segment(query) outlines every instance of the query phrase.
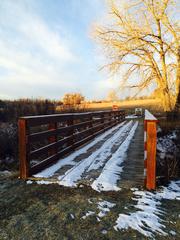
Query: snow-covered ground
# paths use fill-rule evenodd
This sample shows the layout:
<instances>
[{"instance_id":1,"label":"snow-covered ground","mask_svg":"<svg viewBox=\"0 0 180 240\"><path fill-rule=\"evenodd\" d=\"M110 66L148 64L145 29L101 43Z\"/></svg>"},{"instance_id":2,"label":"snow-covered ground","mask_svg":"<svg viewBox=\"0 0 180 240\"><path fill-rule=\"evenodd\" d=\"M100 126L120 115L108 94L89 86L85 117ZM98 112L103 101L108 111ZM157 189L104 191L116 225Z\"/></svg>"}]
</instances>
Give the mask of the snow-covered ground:
<instances>
[{"instance_id":1,"label":"snow-covered ground","mask_svg":"<svg viewBox=\"0 0 180 240\"><path fill-rule=\"evenodd\" d=\"M165 220L167 215L167 209L163 208L162 202L163 200L170 201L170 200L179 201L180 199L180 181L172 181L167 187L163 187L159 189L155 192L145 191L138 190L137 188L132 188L133 195L129 204L125 202L123 207L116 220L113 224L113 229L118 232L124 231L128 231L130 229L137 231L148 239L156 239L157 235L164 237L174 236L176 237L171 239L179 239L177 230L165 227L169 224L169 221ZM93 211L89 211L81 218L85 219L93 215L97 220L97 222L103 221L103 218L108 216L108 214L117 214L117 210L116 208L120 199L117 199L117 203L99 199L91 201L89 198L88 202L92 205L95 201L96 206ZM169 207L172 202L168 202ZM107 230L105 234L107 234Z\"/></svg>"},{"instance_id":2,"label":"snow-covered ground","mask_svg":"<svg viewBox=\"0 0 180 240\"><path fill-rule=\"evenodd\" d=\"M133 207L137 210L126 214L120 213L115 225L114 228L117 232L119 230L131 228L138 231L145 236L148 237L154 238L154 234L157 234L165 236L169 234L166 230L165 223L162 219L162 217L165 213L165 209L162 209L161 204L162 199L175 200L180 200L180 181L173 182L172 180L168 187L164 187L159 191L152 193L153 192L135 190L134 193L135 197L132 199L138 203ZM172 230L170 234L176 235L176 233Z\"/></svg>"},{"instance_id":3,"label":"snow-covered ground","mask_svg":"<svg viewBox=\"0 0 180 240\"><path fill-rule=\"evenodd\" d=\"M107 215L108 211L109 212L111 211L109 210L115 206L117 205L114 203L112 203L108 201L101 201L99 202L98 203L98 209L100 210L98 214L98 217L101 218Z\"/></svg>"},{"instance_id":4,"label":"snow-covered ground","mask_svg":"<svg viewBox=\"0 0 180 240\"><path fill-rule=\"evenodd\" d=\"M11 175L11 172L7 170L3 170L5 171L0 171L0 176L6 176Z\"/></svg>"},{"instance_id":5,"label":"snow-covered ground","mask_svg":"<svg viewBox=\"0 0 180 240\"><path fill-rule=\"evenodd\" d=\"M90 216L95 215L96 215L96 218L99 223L101 220L101 218L105 217L110 211L110 209L116 206L116 204L111 202L107 201L104 200L103 202L102 198L100 202L99 200L96 204L97 204L97 215L95 211L88 211L83 217L82 215L82 219L85 219ZM90 203L92 203L91 201Z\"/></svg>"},{"instance_id":6,"label":"snow-covered ground","mask_svg":"<svg viewBox=\"0 0 180 240\"><path fill-rule=\"evenodd\" d=\"M171 131L173 132L169 134L162 137L159 137L158 140L157 146L157 150L161 159L164 159L167 154L172 154L172 153L177 151L177 147L175 143L174 142L177 138L177 132L174 130L175 131ZM160 132L161 132L160 128L159 131Z\"/></svg>"},{"instance_id":7,"label":"snow-covered ground","mask_svg":"<svg viewBox=\"0 0 180 240\"><path fill-rule=\"evenodd\" d=\"M122 167L121 165L125 158L128 147L134 135L138 125L138 121L132 121L124 122L106 132L98 137L93 141L87 145L61 160L56 164L35 175L37 177L47 178L51 176L65 166L69 165L73 166L63 174L58 176L58 184L66 186L74 187L78 185L80 180L88 177L91 171L99 169L102 169L100 175L96 179L92 179L93 181L91 185L93 189L98 191L121 190L117 187L117 183L120 178L120 174L122 171ZM114 131L115 131L100 147L96 149L87 157L83 158L78 162L75 161L76 157L81 155L87 152L91 148L104 139ZM112 148L116 148L115 152L113 152ZM42 181L38 181L38 183L42 184Z\"/></svg>"},{"instance_id":8,"label":"snow-covered ground","mask_svg":"<svg viewBox=\"0 0 180 240\"><path fill-rule=\"evenodd\" d=\"M140 117L138 116L137 116L134 114L130 115L128 115L124 118L127 119L136 119Z\"/></svg>"}]
</instances>

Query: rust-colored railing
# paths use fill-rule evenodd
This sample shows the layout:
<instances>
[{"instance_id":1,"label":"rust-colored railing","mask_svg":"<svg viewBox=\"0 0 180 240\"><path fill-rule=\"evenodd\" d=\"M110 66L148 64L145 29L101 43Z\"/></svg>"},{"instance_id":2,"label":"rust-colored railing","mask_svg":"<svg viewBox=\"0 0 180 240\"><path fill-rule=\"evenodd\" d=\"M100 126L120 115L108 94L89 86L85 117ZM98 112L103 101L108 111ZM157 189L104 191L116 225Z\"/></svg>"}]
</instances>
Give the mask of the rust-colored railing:
<instances>
[{"instance_id":1,"label":"rust-colored railing","mask_svg":"<svg viewBox=\"0 0 180 240\"><path fill-rule=\"evenodd\" d=\"M149 190L152 190L156 188L156 154L157 134L157 122L158 120L147 110L145 110L144 129L144 170L145 184L145 188Z\"/></svg>"},{"instance_id":2,"label":"rust-colored railing","mask_svg":"<svg viewBox=\"0 0 180 240\"><path fill-rule=\"evenodd\" d=\"M42 170L52 164L53 164L63 156L71 152L95 137L96 136L101 133L116 125L125 119L125 110L119 110L117 111L109 111L91 112L85 113L63 114L21 117L18 122L19 128L19 148L20 170L20 178L25 179Z\"/></svg>"}]
</instances>

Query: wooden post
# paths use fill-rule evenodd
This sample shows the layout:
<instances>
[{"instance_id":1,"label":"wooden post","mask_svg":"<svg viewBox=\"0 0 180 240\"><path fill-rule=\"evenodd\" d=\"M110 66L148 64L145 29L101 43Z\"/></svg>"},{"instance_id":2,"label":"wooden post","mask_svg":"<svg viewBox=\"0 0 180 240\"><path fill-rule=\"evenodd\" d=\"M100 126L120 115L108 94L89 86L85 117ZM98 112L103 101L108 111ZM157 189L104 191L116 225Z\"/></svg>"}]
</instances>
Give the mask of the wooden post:
<instances>
[{"instance_id":1,"label":"wooden post","mask_svg":"<svg viewBox=\"0 0 180 240\"><path fill-rule=\"evenodd\" d=\"M100 117L101 115L101 124L104 124L104 119L104 113L101 113ZM103 125L102 129L103 128L106 126L104 125Z\"/></svg>"},{"instance_id":2,"label":"wooden post","mask_svg":"<svg viewBox=\"0 0 180 240\"><path fill-rule=\"evenodd\" d=\"M48 126L48 130L56 130L57 128L57 123L50 123ZM48 142L49 140L49 144L54 143L57 141L57 136L53 136L49 137ZM51 156L57 154L57 149L55 148L53 149L48 151L48 156Z\"/></svg>"},{"instance_id":3,"label":"wooden post","mask_svg":"<svg viewBox=\"0 0 180 240\"><path fill-rule=\"evenodd\" d=\"M120 123L119 122L119 111L117 111L116 114L116 124Z\"/></svg>"},{"instance_id":4,"label":"wooden post","mask_svg":"<svg viewBox=\"0 0 180 240\"><path fill-rule=\"evenodd\" d=\"M146 187L148 190L155 189L156 187L156 144L157 140L156 127L156 121L147 121L147 180Z\"/></svg>"},{"instance_id":5,"label":"wooden post","mask_svg":"<svg viewBox=\"0 0 180 240\"><path fill-rule=\"evenodd\" d=\"M74 124L74 119L72 115L71 118L67 120L67 125L69 126L73 126ZM72 140L69 140L69 146L72 146L73 150L74 148L74 138L70 139ZM73 127L69 132L69 134L68 135L73 137L74 132L74 131Z\"/></svg>"},{"instance_id":6,"label":"wooden post","mask_svg":"<svg viewBox=\"0 0 180 240\"><path fill-rule=\"evenodd\" d=\"M111 126L112 122L112 112L113 111L109 112L109 118L110 116L109 123Z\"/></svg>"},{"instance_id":7,"label":"wooden post","mask_svg":"<svg viewBox=\"0 0 180 240\"><path fill-rule=\"evenodd\" d=\"M119 114L119 122L126 120L125 119L125 111L120 111Z\"/></svg>"},{"instance_id":8,"label":"wooden post","mask_svg":"<svg viewBox=\"0 0 180 240\"><path fill-rule=\"evenodd\" d=\"M122 116L122 120L125 120L125 115L126 117L125 111L124 109Z\"/></svg>"},{"instance_id":9,"label":"wooden post","mask_svg":"<svg viewBox=\"0 0 180 240\"><path fill-rule=\"evenodd\" d=\"M19 151L20 169L20 178L22 179L26 179L29 175L29 165L28 152L29 148L28 150L27 133L27 121L24 119L19 119L18 123L18 127L19 143Z\"/></svg>"},{"instance_id":10,"label":"wooden post","mask_svg":"<svg viewBox=\"0 0 180 240\"><path fill-rule=\"evenodd\" d=\"M121 122L121 111L118 111L118 122Z\"/></svg>"},{"instance_id":11,"label":"wooden post","mask_svg":"<svg viewBox=\"0 0 180 240\"><path fill-rule=\"evenodd\" d=\"M117 123L117 111L114 111L114 121L116 125Z\"/></svg>"},{"instance_id":12,"label":"wooden post","mask_svg":"<svg viewBox=\"0 0 180 240\"><path fill-rule=\"evenodd\" d=\"M93 113L90 114L90 119L89 120L91 121L89 126L91 130L91 135L95 134L94 133L93 126Z\"/></svg>"},{"instance_id":13,"label":"wooden post","mask_svg":"<svg viewBox=\"0 0 180 240\"><path fill-rule=\"evenodd\" d=\"M147 179L147 122L145 119L144 124L144 185L146 189Z\"/></svg>"},{"instance_id":14,"label":"wooden post","mask_svg":"<svg viewBox=\"0 0 180 240\"><path fill-rule=\"evenodd\" d=\"M115 111L112 111L111 114L112 124L114 124L115 116Z\"/></svg>"},{"instance_id":15,"label":"wooden post","mask_svg":"<svg viewBox=\"0 0 180 240\"><path fill-rule=\"evenodd\" d=\"M150 113L146 110L145 112L144 131L144 168L145 186L148 190L152 190L156 189L156 154L157 134L157 119Z\"/></svg>"}]
</instances>

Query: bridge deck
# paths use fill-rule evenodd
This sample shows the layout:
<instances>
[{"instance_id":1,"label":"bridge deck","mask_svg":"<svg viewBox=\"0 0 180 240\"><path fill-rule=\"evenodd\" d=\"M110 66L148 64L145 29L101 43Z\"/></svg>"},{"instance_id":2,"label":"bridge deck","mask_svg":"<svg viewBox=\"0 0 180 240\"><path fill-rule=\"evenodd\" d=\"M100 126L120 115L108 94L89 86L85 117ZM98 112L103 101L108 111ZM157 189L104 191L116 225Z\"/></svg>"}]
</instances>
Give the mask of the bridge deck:
<instances>
[{"instance_id":1,"label":"bridge deck","mask_svg":"<svg viewBox=\"0 0 180 240\"><path fill-rule=\"evenodd\" d=\"M132 119L133 120L128 120L109 130L103 134L97 137L91 142L77 150L70 155L62 159L56 164L35 175L35 177L47 178L50 181L57 181L60 185L71 186L77 186L82 184L89 185L94 189L99 191L104 190L118 190L119 187L128 188L143 185L143 168L144 170L143 161L143 124L142 120Z\"/></svg>"},{"instance_id":2,"label":"bridge deck","mask_svg":"<svg viewBox=\"0 0 180 240\"><path fill-rule=\"evenodd\" d=\"M144 134L143 121L139 120L139 125L131 142L127 152L127 155L124 162L123 163L123 171L121 177L120 186L123 187L127 188L132 187L143 186L144 184L144 175L143 177L144 171Z\"/></svg>"}]
</instances>

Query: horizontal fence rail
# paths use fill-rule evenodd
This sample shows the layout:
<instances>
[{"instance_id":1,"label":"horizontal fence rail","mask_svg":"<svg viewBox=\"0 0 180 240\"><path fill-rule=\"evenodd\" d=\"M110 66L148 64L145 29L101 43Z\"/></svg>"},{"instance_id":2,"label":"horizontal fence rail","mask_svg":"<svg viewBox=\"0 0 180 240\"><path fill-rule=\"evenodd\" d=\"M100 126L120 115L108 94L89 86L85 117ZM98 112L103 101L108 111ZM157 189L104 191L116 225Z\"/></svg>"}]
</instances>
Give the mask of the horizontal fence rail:
<instances>
[{"instance_id":1,"label":"horizontal fence rail","mask_svg":"<svg viewBox=\"0 0 180 240\"><path fill-rule=\"evenodd\" d=\"M125 119L125 110L118 110L116 111L104 111L83 113L63 114L21 117L18 122L19 130L19 148L20 170L20 178L25 179L42 170L52 164L53 164L63 156L71 152L100 134L112 127L116 125Z\"/></svg>"}]
</instances>

